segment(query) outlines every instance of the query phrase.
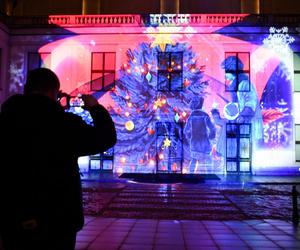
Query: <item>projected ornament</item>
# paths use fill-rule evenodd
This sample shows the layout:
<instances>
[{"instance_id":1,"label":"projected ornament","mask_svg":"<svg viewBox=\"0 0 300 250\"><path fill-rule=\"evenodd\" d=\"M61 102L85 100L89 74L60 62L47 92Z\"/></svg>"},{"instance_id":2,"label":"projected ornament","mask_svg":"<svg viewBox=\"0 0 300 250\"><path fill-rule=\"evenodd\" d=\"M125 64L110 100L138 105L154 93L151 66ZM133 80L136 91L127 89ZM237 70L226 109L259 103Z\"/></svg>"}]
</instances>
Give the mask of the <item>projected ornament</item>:
<instances>
[{"instance_id":1,"label":"projected ornament","mask_svg":"<svg viewBox=\"0 0 300 250\"><path fill-rule=\"evenodd\" d=\"M147 128L147 131L149 135L153 135L155 132L156 131L152 128Z\"/></svg>"},{"instance_id":2,"label":"projected ornament","mask_svg":"<svg viewBox=\"0 0 300 250\"><path fill-rule=\"evenodd\" d=\"M164 139L162 149L169 148L171 145L171 141L168 137L164 137L166 138Z\"/></svg>"},{"instance_id":3,"label":"projected ornament","mask_svg":"<svg viewBox=\"0 0 300 250\"><path fill-rule=\"evenodd\" d=\"M152 78L152 76L149 71L146 75L146 78L148 82L150 82Z\"/></svg>"},{"instance_id":4,"label":"projected ornament","mask_svg":"<svg viewBox=\"0 0 300 250\"><path fill-rule=\"evenodd\" d=\"M268 37L263 40L263 44L270 49L277 53L282 54L287 54L289 50L289 45L295 41L295 39L288 34L288 27L284 27L280 29L276 29L275 27L270 27L269 31L270 33Z\"/></svg>"},{"instance_id":5,"label":"projected ornament","mask_svg":"<svg viewBox=\"0 0 300 250\"><path fill-rule=\"evenodd\" d=\"M180 118L179 114L177 112L174 118L176 122L178 122Z\"/></svg>"},{"instance_id":6,"label":"projected ornament","mask_svg":"<svg viewBox=\"0 0 300 250\"><path fill-rule=\"evenodd\" d=\"M132 131L134 129L134 125L133 121L128 121L125 123L125 127L128 131Z\"/></svg>"}]
</instances>

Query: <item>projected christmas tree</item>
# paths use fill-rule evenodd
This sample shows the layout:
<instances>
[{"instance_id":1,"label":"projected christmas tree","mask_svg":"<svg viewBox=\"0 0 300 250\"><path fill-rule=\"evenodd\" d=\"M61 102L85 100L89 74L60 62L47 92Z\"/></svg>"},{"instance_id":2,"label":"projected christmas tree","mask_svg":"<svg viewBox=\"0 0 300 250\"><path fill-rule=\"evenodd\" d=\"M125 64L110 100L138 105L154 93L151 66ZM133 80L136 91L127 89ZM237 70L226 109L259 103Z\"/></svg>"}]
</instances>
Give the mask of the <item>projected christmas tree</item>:
<instances>
[{"instance_id":1,"label":"projected christmas tree","mask_svg":"<svg viewBox=\"0 0 300 250\"><path fill-rule=\"evenodd\" d=\"M140 43L136 49L127 51L127 62L123 64L120 73L120 78L117 82L115 88L110 94L115 103L113 108L114 118L118 133L118 143L114 154L119 156L122 163L131 162L148 167L154 166L157 160L161 159L165 156L157 151L157 124L177 124L184 123L190 112L189 103L192 98L196 96L205 96L205 89L209 83L201 81L205 65L197 65L197 58L191 47L178 43L173 45L167 44L162 47L157 45L153 46L147 43ZM163 150L177 144L167 133L159 143L159 147Z\"/></svg>"}]
</instances>

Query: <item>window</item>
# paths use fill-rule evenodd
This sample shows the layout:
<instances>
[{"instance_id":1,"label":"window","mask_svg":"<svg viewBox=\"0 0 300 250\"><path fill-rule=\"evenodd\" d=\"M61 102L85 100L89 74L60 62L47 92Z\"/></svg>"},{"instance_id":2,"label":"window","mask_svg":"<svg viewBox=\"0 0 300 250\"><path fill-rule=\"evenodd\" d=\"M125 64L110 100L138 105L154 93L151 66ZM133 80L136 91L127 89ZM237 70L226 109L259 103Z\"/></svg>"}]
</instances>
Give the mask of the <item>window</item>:
<instances>
[{"instance_id":1,"label":"window","mask_svg":"<svg viewBox=\"0 0 300 250\"><path fill-rule=\"evenodd\" d=\"M296 162L300 162L300 124L295 124L295 148L296 156L295 154Z\"/></svg>"},{"instance_id":2,"label":"window","mask_svg":"<svg viewBox=\"0 0 300 250\"><path fill-rule=\"evenodd\" d=\"M300 92L300 52L295 52L294 55L294 91L296 92Z\"/></svg>"},{"instance_id":3,"label":"window","mask_svg":"<svg viewBox=\"0 0 300 250\"><path fill-rule=\"evenodd\" d=\"M51 53L44 53L46 52L41 53L33 52L29 52L28 55L28 65L27 69L28 71L36 68L50 68L51 66Z\"/></svg>"},{"instance_id":4,"label":"window","mask_svg":"<svg viewBox=\"0 0 300 250\"><path fill-rule=\"evenodd\" d=\"M112 52L94 52L92 53L91 62L91 84L90 89L93 91L105 91L109 90L113 88L115 84L115 61L116 53Z\"/></svg>"},{"instance_id":5,"label":"window","mask_svg":"<svg viewBox=\"0 0 300 250\"><path fill-rule=\"evenodd\" d=\"M246 92L250 91L250 54L247 52L226 52L225 55L225 59L223 65L222 65L225 70L225 82L229 84L225 84L225 91L230 92L237 92L238 90L238 83L242 81L247 80L248 82L248 86L244 86L242 90L240 88L239 91Z\"/></svg>"},{"instance_id":6,"label":"window","mask_svg":"<svg viewBox=\"0 0 300 250\"><path fill-rule=\"evenodd\" d=\"M113 169L113 168L114 148L111 148L106 151L105 152L90 156L89 169L91 171L112 171Z\"/></svg>"},{"instance_id":7,"label":"window","mask_svg":"<svg viewBox=\"0 0 300 250\"><path fill-rule=\"evenodd\" d=\"M183 89L183 84L182 78L183 73L182 70L183 54L182 52L162 52L158 53L158 60L157 83L157 90L160 91L179 91Z\"/></svg>"},{"instance_id":8,"label":"window","mask_svg":"<svg viewBox=\"0 0 300 250\"><path fill-rule=\"evenodd\" d=\"M295 52L294 55L294 98L293 96L294 102L294 108L297 107L299 107L300 101L300 52ZM300 117L299 112L295 112L295 118L294 116L295 124L295 158L296 162L300 162Z\"/></svg>"}]
</instances>

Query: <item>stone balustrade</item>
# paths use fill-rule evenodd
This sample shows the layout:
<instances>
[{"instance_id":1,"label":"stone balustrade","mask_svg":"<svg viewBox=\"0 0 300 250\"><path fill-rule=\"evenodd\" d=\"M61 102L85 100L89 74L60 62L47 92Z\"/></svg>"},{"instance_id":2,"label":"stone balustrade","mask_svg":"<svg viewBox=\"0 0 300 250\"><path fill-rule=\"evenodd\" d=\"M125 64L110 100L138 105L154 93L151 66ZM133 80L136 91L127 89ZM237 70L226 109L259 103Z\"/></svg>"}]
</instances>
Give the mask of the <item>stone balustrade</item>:
<instances>
[{"instance_id":1,"label":"stone balustrade","mask_svg":"<svg viewBox=\"0 0 300 250\"><path fill-rule=\"evenodd\" d=\"M139 15L120 15L117 14L113 15L56 15L32 17L9 17L5 22L10 26L45 26L50 25L79 27L82 26L155 26L193 25L198 26L229 25L229 24L243 26L268 26L281 25L299 27L300 23L300 15L265 15L259 14L255 15L241 14L161 14Z\"/></svg>"}]
</instances>

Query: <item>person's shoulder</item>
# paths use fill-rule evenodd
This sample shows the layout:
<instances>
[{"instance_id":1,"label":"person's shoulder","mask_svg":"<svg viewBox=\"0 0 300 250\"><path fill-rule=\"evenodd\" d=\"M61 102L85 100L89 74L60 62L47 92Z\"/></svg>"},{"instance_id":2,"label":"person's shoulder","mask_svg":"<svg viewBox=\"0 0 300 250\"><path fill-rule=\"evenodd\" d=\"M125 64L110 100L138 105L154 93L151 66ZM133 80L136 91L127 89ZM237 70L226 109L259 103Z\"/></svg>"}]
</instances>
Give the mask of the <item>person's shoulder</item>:
<instances>
[{"instance_id":1,"label":"person's shoulder","mask_svg":"<svg viewBox=\"0 0 300 250\"><path fill-rule=\"evenodd\" d=\"M1 106L1 112L5 112L9 111L14 107L19 105L23 102L25 98L23 94L15 94L9 97L9 98L5 100Z\"/></svg>"}]
</instances>

